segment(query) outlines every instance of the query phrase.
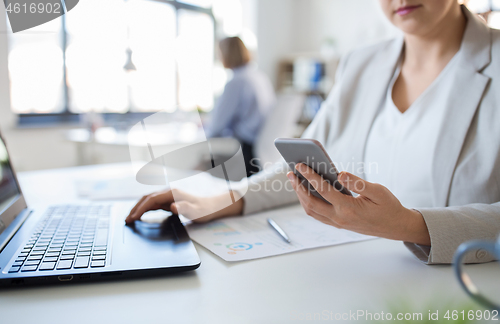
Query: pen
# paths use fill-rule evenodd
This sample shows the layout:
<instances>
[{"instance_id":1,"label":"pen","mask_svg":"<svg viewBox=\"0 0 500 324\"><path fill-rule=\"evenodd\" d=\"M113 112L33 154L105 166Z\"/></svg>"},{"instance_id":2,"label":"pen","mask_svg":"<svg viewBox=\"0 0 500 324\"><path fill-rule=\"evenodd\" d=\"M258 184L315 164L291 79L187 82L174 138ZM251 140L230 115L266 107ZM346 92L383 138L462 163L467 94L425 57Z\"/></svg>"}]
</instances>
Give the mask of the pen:
<instances>
[{"instance_id":1,"label":"pen","mask_svg":"<svg viewBox=\"0 0 500 324\"><path fill-rule=\"evenodd\" d=\"M286 242L291 243L291 242L288 236L284 231L273 219L269 218L267 220L268 222L273 228Z\"/></svg>"}]
</instances>

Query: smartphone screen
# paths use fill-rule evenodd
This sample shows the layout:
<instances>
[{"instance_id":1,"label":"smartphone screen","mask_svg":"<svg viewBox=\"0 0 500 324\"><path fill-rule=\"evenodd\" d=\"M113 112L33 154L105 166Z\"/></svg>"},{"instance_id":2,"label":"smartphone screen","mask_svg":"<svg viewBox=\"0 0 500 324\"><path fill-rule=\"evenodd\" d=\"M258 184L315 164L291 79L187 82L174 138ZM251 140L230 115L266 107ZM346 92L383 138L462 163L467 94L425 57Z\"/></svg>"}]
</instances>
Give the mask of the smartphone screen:
<instances>
[{"instance_id":1,"label":"smartphone screen","mask_svg":"<svg viewBox=\"0 0 500 324\"><path fill-rule=\"evenodd\" d=\"M303 185L315 196L329 203L325 198L321 196L313 186L295 169L295 164L302 163L307 165L317 173L332 186L331 190L336 190L347 195L352 195L350 191L339 183L337 176L338 176L338 171L323 147L320 142L312 139L279 138L275 140L275 145L278 150L290 168L301 180Z\"/></svg>"}]
</instances>

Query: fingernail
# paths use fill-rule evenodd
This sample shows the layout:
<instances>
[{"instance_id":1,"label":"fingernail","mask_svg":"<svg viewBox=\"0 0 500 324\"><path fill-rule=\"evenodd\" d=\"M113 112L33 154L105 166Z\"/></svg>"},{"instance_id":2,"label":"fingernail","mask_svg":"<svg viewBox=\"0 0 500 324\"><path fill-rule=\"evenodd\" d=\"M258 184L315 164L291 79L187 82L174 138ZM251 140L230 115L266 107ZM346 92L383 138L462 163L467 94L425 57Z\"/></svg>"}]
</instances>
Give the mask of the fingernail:
<instances>
[{"instance_id":1,"label":"fingernail","mask_svg":"<svg viewBox=\"0 0 500 324\"><path fill-rule=\"evenodd\" d=\"M296 164L296 167L295 168L300 171L303 170L304 166L302 163Z\"/></svg>"},{"instance_id":2,"label":"fingernail","mask_svg":"<svg viewBox=\"0 0 500 324\"><path fill-rule=\"evenodd\" d=\"M346 182L348 179L348 177L346 173L345 172L341 172L339 175L339 180L342 182Z\"/></svg>"},{"instance_id":3,"label":"fingernail","mask_svg":"<svg viewBox=\"0 0 500 324\"><path fill-rule=\"evenodd\" d=\"M293 180L293 174L291 171L287 173L287 176L289 180Z\"/></svg>"}]
</instances>

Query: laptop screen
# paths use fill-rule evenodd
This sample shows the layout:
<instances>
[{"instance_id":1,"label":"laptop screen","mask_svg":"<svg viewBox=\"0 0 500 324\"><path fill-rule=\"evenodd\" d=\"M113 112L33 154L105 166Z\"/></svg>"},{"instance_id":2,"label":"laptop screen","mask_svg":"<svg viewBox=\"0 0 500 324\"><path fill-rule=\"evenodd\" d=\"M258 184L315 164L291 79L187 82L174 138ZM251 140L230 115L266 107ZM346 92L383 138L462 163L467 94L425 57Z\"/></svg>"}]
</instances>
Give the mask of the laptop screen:
<instances>
[{"instance_id":1,"label":"laptop screen","mask_svg":"<svg viewBox=\"0 0 500 324\"><path fill-rule=\"evenodd\" d=\"M1 137L0 138L0 215L13 203L18 195L20 195L20 191L17 185L11 165L6 147ZM0 228L0 232L3 230Z\"/></svg>"}]
</instances>

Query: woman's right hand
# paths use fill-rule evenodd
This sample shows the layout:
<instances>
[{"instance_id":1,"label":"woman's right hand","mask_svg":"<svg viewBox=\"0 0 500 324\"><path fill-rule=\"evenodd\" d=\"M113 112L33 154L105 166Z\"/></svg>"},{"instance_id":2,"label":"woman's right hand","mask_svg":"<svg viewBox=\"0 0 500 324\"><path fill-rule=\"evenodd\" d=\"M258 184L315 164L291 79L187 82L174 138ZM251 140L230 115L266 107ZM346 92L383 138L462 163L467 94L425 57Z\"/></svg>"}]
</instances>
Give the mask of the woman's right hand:
<instances>
[{"instance_id":1,"label":"woman's right hand","mask_svg":"<svg viewBox=\"0 0 500 324\"><path fill-rule=\"evenodd\" d=\"M176 189L168 189L168 190L157 192L144 196L139 201L133 208L125 221L128 225L140 219L143 214L149 211L161 209L172 212L176 214L180 214L196 222L207 222L218 218L230 216L241 215L243 210L243 199L239 199L235 202L227 206L228 194L210 197L198 197ZM237 194L233 192L233 195Z\"/></svg>"}]
</instances>

